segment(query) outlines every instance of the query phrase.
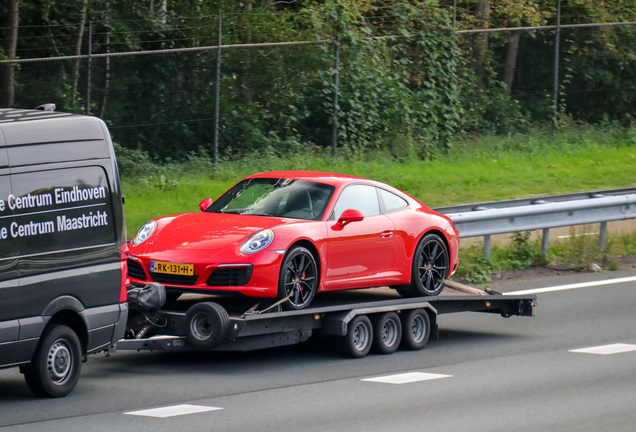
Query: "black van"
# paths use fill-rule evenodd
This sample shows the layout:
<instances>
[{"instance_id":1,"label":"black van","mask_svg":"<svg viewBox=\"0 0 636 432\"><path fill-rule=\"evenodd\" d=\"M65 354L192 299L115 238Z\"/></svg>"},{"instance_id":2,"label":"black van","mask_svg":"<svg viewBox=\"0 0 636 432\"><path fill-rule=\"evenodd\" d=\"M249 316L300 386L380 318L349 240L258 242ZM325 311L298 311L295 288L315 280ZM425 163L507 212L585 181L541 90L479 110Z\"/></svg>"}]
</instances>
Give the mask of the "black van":
<instances>
[{"instance_id":1,"label":"black van","mask_svg":"<svg viewBox=\"0 0 636 432\"><path fill-rule=\"evenodd\" d=\"M106 125L98 118L52 111L11 109L0 109L0 368L19 366L31 390L37 395L53 397L65 396L72 391L79 377L82 360L88 354L110 349L124 334L128 312L127 296L126 237L122 196L113 146Z\"/></svg>"}]
</instances>

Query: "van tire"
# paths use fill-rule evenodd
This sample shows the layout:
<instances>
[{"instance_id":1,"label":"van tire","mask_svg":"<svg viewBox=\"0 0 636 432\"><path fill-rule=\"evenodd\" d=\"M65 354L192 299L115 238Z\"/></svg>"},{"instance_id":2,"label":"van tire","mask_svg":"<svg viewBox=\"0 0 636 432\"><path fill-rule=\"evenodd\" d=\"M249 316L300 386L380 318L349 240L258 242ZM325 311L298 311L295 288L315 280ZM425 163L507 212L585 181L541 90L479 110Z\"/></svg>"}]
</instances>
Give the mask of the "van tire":
<instances>
[{"instance_id":1,"label":"van tire","mask_svg":"<svg viewBox=\"0 0 636 432\"><path fill-rule=\"evenodd\" d=\"M32 360L24 369L25 380L32 392L38 396L55 398L65 396L73 390L80 376L82 359L81 354L81 345L77 334L66 325L54 324L45 330L39 342Z\"/></svg>"}]
</instances>

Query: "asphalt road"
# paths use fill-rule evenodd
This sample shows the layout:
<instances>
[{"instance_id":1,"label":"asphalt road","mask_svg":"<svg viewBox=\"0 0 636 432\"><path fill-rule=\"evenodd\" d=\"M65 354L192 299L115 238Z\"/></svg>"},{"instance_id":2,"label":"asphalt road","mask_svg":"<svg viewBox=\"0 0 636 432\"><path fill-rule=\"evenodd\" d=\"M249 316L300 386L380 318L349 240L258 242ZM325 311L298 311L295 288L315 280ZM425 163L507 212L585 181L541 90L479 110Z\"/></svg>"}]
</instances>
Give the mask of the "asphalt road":
<instances>
[{"instance_id":1,"label":"asphalt road","mask_svg":"<svg viewBox=\"0 0 636 432\"><path fill-rule=\"evenodd\" d=\"M70 396L58 400L33 398L17 369L0 370L0 430L23 431L151 430L158 431L469 431L633 431L636 427L636 280L561 290L557 286L593 280L604 280L636 276L636 270L537 280L500 287L506 291L555 286L555 291L539 292L534 318L508 318L471 312L440 316L440 340L430 342L424 350L414 352L400 351L391 355L370 355L362 359L340 359L328 340L316 339L297 346L247 353L206 353L118 352L109 358L94 355L84 366L79 384ZM612 345L608 348L596 348L607 354L571 351ZM202 411L185 415L182 410Z\"/></svg>"}]
</instances>

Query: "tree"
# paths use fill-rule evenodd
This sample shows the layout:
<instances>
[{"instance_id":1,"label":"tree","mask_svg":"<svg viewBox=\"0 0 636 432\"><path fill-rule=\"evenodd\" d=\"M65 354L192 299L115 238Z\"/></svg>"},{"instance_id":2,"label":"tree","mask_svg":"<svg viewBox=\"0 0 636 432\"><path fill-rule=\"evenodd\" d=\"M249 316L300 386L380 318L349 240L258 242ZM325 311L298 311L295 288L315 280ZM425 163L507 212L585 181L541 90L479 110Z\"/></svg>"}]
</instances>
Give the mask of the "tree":
<instances>
[{"instance_id":1,"label":"tree","mask_svg":"<svg viewBox=\"0 0 636 432\"><path fill-rule=\"evenodd\" d=\"M19 16L19 0L9 0L7 6L7 18L4 31L2 49L4 56L0 51L0 59L12 59L16 57L17 51ZM4 63L0 65L0 107L9 107L14 104L15 92L14 88L15 78L15 64L10 64Z\"/></svg>"}]
</instances>

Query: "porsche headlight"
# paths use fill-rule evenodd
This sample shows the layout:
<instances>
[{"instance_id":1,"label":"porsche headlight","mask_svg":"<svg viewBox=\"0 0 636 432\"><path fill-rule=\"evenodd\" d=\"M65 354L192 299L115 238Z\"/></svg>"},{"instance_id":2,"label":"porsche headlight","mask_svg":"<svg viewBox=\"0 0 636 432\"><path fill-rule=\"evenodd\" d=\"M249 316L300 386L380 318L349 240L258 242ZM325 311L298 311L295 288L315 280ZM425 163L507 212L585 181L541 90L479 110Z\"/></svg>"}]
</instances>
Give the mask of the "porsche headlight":
<instances>
[{"instance_id":1,"label":"porsche headlight","mask_svg":"<svg viewBox=\"0 0 636 432\"><path fill-rule=\"evenodd\" d=\"M150 221L142 226L137 233L133 239L133 245L136 246L146 241L154 232L156 230L157 224L155 221Z\"/></svg>"},{"instance_id":2,"label":"porsche headlight","mask_svg":"<svg viewBox=\"0 0 636 432\"><path fill-rule=\"evenodd\" d=\"M272 230L266 229L250 236L241 246L240 251L245 254L252 254L261 251L270 245L274 239L274 234Z\"/></svg>"}]
</instances>

